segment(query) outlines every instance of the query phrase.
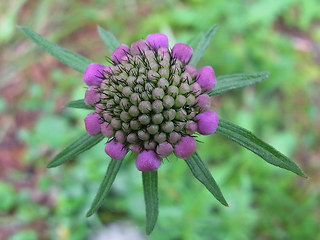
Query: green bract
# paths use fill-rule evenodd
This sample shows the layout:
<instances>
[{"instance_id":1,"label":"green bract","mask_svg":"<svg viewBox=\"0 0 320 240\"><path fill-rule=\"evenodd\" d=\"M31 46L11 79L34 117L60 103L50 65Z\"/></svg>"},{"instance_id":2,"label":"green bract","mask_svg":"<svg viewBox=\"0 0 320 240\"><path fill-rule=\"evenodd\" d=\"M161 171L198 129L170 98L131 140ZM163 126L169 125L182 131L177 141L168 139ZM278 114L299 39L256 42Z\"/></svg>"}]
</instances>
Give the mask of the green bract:
<instances>
[{"instance_id":1,"label":"green bract","mask_svg":"<svg viewBox=\"0 0 320 240\"><path fill-rule=\"evenodd\" d=\"M225 120L220 119L216 133L229 139L255 153L267 162L271 164L295 173L300 176L306 177L302 170L291 160L269 145L248 131ZM65 64L73 68L83 74L91 60L58 46L44 38L27 27L18 26L19 30L41 47ZM158 214L158 190L157 171L142 172L143 183L146 206L147 227L146 228L147 234L151 233L155 225ZM212 91L208 92L209 96L216 95L237 88L248 86L269 78L269 72L257 72L259 73L223 75L217 78L217 85ZM229 206L223 196L219 187L210 173L208 169L197 153L195 153L190 157L186 158L185 160L192 173L213 195L216 199L224 205ZM103 135L91 136L84 134L68 146L53 159L48 165L48 167L55 167L65 162L73 159L81 153L89 149L103 139ZM111 159L108 169L90 209L86 216L91 216L100 207L112 184L121 166L122 161ZM192 58L189 64L195 66L199 61L209 44L217 29L217 25L213 25L199 42L195 50ZM117 48L120 44L113 34L98 26L98 31L101 38L111 51ZM92 107L85 104L83 98L66 104L67 107L85 109L92 109ZM163 115L153 116L151 120L159 124L162 120ZM172 103L168 96L166 102L168 109L170 104L177 106L182 103L176 102ZM148 112L148 104L141 106L142 111ZM150 119L144 119L142 115L139 123L144 124L144 121L150 121ZM160 88L168 83L163 79L160 84ZM194 101L191 97L190 99L181 99L181 101ZM130 109L128 113L134 114L134 109ZM119 117L126 119L127 115L123 114ZM168 118L171 116L169 111L167 116L163 116ZM175 88L170 90L174 95ZM124 88L123 95L127 94ZM158 138L163 137L159 134ZM184 88L179 90L183 92Z\"/></svg>"}]
</instances>

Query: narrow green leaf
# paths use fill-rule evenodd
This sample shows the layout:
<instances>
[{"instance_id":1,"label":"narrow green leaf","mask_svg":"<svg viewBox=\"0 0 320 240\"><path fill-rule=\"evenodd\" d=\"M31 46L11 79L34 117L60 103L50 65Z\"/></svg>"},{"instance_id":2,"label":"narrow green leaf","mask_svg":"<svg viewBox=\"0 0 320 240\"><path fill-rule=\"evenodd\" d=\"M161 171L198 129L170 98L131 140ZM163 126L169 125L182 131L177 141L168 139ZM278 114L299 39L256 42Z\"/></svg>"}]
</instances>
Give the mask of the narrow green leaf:
<instances>
[{"instance_id":1,"label":"narrow green leaf","mask_svg":"<svg viewBox=\"0 0 320 240\"><path fill-rule=\"evenodd\" d=\"M307 177L299 167L292 161L274 148L255 136L247 130L220 118L216 133L226 137L246 148L256 154L269 163L278 167L286 169L295 173L300 176L307 178Z\"/></svg>"},{"instance_id":2,"label":"narrow green leaf","mask_svg":"<svg viewBox=\"0 0 320 240\"><path fill-rule=\"evenodd\" d=\"M102 204L112 185L117 175L122 163L122 160L117 160L111 159L111 162L110 162L105 176L98 190L98 192L91 206L86 215L88 217L89 217L95 213L99 208Z\"/></svg>"},{"instance_id":3,"label":"narrow green leaf","mask_svg":"<svg viewBox=\"0 0 320 240\"><path fill-rule=\"evenodd\" d=\"M193 155L185 159L186 162L194 176L207 188L220 203L226 206L228 206L228 204L225 199L219 187L210 172L197 153L194 153Z\"/></svg>"},{"instance_id":4,"label":"narrow green leaf","mask_svg":"<svg viewBox=\"0 0 320 240\"><path fill-rule=\"evenodd\" d=\"M220 76L217 79L217 83L214 89L209 92L208 95L210 96L217 95L222 93L233 89L245 87L267 79L270 75L269 72L256 72L258 73L242 74L236 74Z\"/></svg>"},{"instance_id":5,"label":"narrow green leaf","mask_svg":"<svg viewBox=\"0 0 320 240\"><path fill-rule=\"evenodd\" d=\"M27 27L21 26L17 26L17 28L29 38L49 53L55 57L63 63L80 72L80 73L84 73L84 72L86 68L91 62L92 61L82 56L63 48L51 42Z\"/></svg>"},{"instance_id":6,"label":"narrow green leaf","mask_svg":"<svg viewBox=\"0 0 320 240\"><path fill-rule=\"evenodd\" d=\"M98 27L98 32L100 37L106 46L109 50L111 52L112 52L121 44L117 39L111 32L106 30L99 26Z\"/></svg>"},{"instance_id":7,"label":"narrow green leaf","mask_svg":"<svg viewBox=\"0 0 320 240\"><path fill-rule=\"evenodd\" d=\"M216 30L218 29L218 25L216 24L211 27L210 28L201 39L198 44L194 52L190 62L189 64L193 66L196 66L199 61L204 54L210 43L212 39L215 34Z\"/></svg>"},{"instance_id":8,"label":"narrow green leaf","mask_svg":"<svg viewBox=\"0 0 320 240\"><path fill-rule=\"evenodd\" d=\"M142 172L143 185L146 210L146 232L148 236L152 231L156 223L158 216L158 178L157 171L149 171L145 172Z\"/></svg>"},{"instance_id":9,"label":"narrow green leaf","mask_svg":"<svg viewBox=\"0 0 320 240\"><path fill-rule=\"evenodd\" d=\"M87 105L84 103L84 99L78 99L80 100L75 100L67 103L65 106L71 108L85 109L89 110L93 110L95 108L89 105Z\"/></svg>"},{"instance_id":10,"label":"narrow green leaf","mask_svg":"<svg viewBox=\"0 0 320 240\"><path fill-rule=\"evenodd\" d=\"M60 165L67 161L68 161L74 158L78 155L88 150L101 141L101 140L105 137L101 134L95 136L91 136L86 133L67 146L64 150L54 157L53 160L46 166L49 168L55 167Z\"/></svg>"}]
</instances>

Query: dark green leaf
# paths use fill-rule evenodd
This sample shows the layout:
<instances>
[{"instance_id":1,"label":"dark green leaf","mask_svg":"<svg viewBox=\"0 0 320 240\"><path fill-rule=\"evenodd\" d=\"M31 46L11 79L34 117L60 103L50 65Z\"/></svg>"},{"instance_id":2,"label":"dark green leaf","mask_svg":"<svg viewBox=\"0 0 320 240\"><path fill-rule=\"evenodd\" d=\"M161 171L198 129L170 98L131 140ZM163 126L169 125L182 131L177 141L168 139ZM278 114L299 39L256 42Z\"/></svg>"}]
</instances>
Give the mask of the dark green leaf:
<instances>
[{"instance_id":1,"label":"dark green leaf","mask_svg":"<svg viewBox=\"0 0 320 240\"><path fill-rule=\"evenodd\" d=\"M106 30L99 26L98 27L98 32L100 37L111 53L112 52L120 45L120 43L117 39L111 32Z\"/></svg>"},{"instance_id":2,"label":"dark green leaf","mask_svg":"<svg viewBox=\"0 0 320 240\"><path fill-rule=\"evenodd\" d=\"M157 171L148 171L146 172L142 172L143 185L146 210L146 233L149 235L152 231L156 223L158 216L158 180Z\"/></svg>"},{"instance_id":3,"label":"dark green leaf","mask_svg":"<svg viewBox=\"0 0 320 240\"><path fill-rule=\"evenodd\" d=\"M218 25L216 24L212 26L201 39L198 44L194 52L190 62L189 64L193 66L196 66L199 61L204 54L210 43L215 33L218 28Z\"/></svg>"},{"instance_id":4,"label":"dark green leaf","mask_svg":"<svg viewBox=\"0 0 320 240\"><path fill-rule=\"evenodd\" d=\"M92 61L88 59L75 53L61 47L49 41L40 35L36 33L32 30L26 27L22 26L17 26L17 28L38 45L55 57L63 63L82 73L84 73L84 72L86 68L91 62Z\"/></svg>"},{"instance_id":5,"label":"dark green leaf","mask_svg":"<svg viewBox=\"0 0 320 240\"><path fill-rule=\"evenodd\" d=\"M228 204L225 199L219 187L211 174L197 153L194 153L193 155L185 159L186 162L194 176L207 188L220 203L226 206L228 206Z\"/></svg>"},{"instance_id":6,"label":"dark green leaf","mask_svg":"<svg viewBox=\"0 0 320 240\"><path fill-rule=\"evenodd\" d=\"M220 76L217 79L217 83L214 89L209 92L208 95L210 96L220 94L222 93L233 89L245 87L267 79L270 75L269 72L257 72L259 73L241 74L236 74Z\"/></svg>"},{"instance_id":7,"label":"dark green leaf","mask_svg":"<svg viewBox=\"0 0 320 240\"><path fill-rule=\"evenodd\" d=\"M101 134L95 136L91 136L86 133L73 142L69 145L61 152L57 155L54 158L47 166L49 168L55 167L60 165L67 161L72 159L74 158L81 153L86 151L88 150L101 141L101 140L105 137Z\"/></svg>"},{"instance_id":8,"label":"dark green leaf","mask_svg":"<svg viewBox=\"0 0 320 240\"><path fill-rule=\"evenodd\" d=\"M95 213L99 208L102 204L112 185L117 175L122 163L122 160L117 160L111 159L111 162L110 162L105 176L98 190L98 192L89 210L85 216L89 217Z\"/></svg>"},{"instance_id":9,"label":"dark green leaf","mask_svg":"<svg viewBox=\"0 0 320 240\"><path fill-rule=\"evenodd\" d=\"M226 137L246 148L259 156L269 163L278 167L286 169L295 173L303 177L306 177L302 170L292 161L274 148L255 136L247 130L220 118L216 133Z\"/></svg>"},{"instance_id":10,"label":"dark green leaf","mask_svg":"<svg viewBox=\"0 0 320 240\"><path fill-rule=\"evenodd\" d=\"M80 99L78 100L72 101L66 104L65 106L71 108L86 109L90 110L94 110L94 107L90 106L91 105L87 105L84 103L84 99Z\"/></svg>"}]
</instances>

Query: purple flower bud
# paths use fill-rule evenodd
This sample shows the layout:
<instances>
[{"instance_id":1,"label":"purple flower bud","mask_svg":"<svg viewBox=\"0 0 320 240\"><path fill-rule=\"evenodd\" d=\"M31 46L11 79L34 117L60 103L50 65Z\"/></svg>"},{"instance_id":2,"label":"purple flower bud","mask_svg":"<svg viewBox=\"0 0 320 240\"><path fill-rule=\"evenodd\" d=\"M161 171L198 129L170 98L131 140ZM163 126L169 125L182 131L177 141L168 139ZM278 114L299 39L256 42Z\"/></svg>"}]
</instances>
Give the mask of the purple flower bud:
<instances>
[{"instance_id":1,"label":"purple flower bud","mask_svg":"<svg viewBox=\"0 0 320 240\"><path fill-rule=\"evenodd\" d=\"M178 87L174 86L170 86L168 89L168 94L173 97L174 97L174 98L178 95L179 91Z\"/></svg>"},{"instance_id":2,"label":"purple flower bud","mask_svg":"<svg viewBox=\"0 0 320 240\"><path fill-rule=\"evenodd\" d=\"M110 112L106 111L103 113L103 119L110 123L112 119L112 116Z\"/></svg>"},{"instance_id":3,"label":"purple flower bud","mask_svg":"<svg viewBox=\"0 0 320 240\"><path fill-rule=\"evenodd\" d=\"M176 132L172 132L171 134L170 132L169 138L169 142L172 144L176 144L179 140L180 142L181 136L180 134Z\"/></svg>"},{"instance_id":4,"label":"purple flower bud","mask_svg":"<svg viewBox=\"0 0 320 240\"><path fill-rule=\"evenodd\" d=\"M130 133L127 137L127 141L130 143L135 143L138 139L138 137L136 133Z\"/></svg>"},{"instance_id":5,"label":"purple flower bud","mask_svg":"<svg viewBox=\"0 0 320 240\"><path fill-rule=\"evenodd\" d=\"M190 135L196 132L198 127L197 125L198 124L192 121L191 121L189 122L188 122L186 126L187 128L187 134L191 134Z\"/></svg>"},{"instance_id":6,"label":"purple flower bud","mask_svg":"<svg viewBox=\"0 0 320 240\"><path fill-rule=\"evenodd\" d=\"M171 109L174 104L174 98L168 95L166 95L163 100L163 106L167 109Z\"/></svg>"},{"instance_id":7,"label":"purple flower bud","mask_svg":"<svg viewBox=\"0 0 320 240\"><path fill-rule=\"evenodd\" d=\"M110 156L112 159L119 160L123 159L126 154L127 154L127 150L123 144L114 140L112 140L106 144L105 150L106 154Z\"/></svg>"},{"instance_id":8,"label":"purple flower bud","mask_svg":"<svg viewBox=\"0 0 320 240\"><path fill-rule=\"evenodd\" d=\"M152 91L152 95L154 100L161 99L165 96L163 95L165 94L163 89L161 88L156 88Z\"/></svg>"},{"instance_id":9,"label":"purple flower bud","mask_svg":"<svg viewBox=\"0 0 320 240\"><path fill-rule=\"evenodd\" d=\"M201 91L201 87L199 83L195 82L196 83L193 83L191 87L192 87L192 91L194 92L196 96L200 95L202 90Z\"/></svg>"},{"instance_id":10,"label":"purple flower bud","mask_svg":"<svg viewBox=\"0 0 320 240\"><path fill-rule=\"evenodd\" d=\"M121 121L118 119L113 118L111 121L111 125L113 129L120 129L121 127Z\"/></svg>"},{"instance_id":11,"label":"purple flower bud","mask_svg":"<svg viewBox=\"0 0 320 240\"><path fill-rule=\"evenodd\" d=\"M114 133L112 126L108 123L104 122L106 123L101 124L101 131L104 136L108 138L109 138L113 137Z\"/></svg>"},{"instance_id":12,"label":"purple flower bud","mask_svg":"<svg viewBox=\"0 0 320 240\"><path fill-rule=\"evenodd\" d=\"M197 122L198 126L198 132L203 135L207 135L211 134L215 132L218 126L219 116L218 114L212 111L208 110L208 111L198 114L196 117Z\"/></svg>"},{"instance_id":13,"label":"purple flower bud","mask_svg":"<svg viewBox=\"0 0 320 240\"><path fill-rule=\"evenodd\" d=\"M117 132L116 130L115 137L116 141L122 143L124 143L126 138L125 134L122 130L118 130Z\"/></svg>"},{"instance_id":14,"label":"purple flower bud","mask_svg":"<svg viewBox=\"0 0 320 240\"><path fill-rule=\"evenodd\" d=\"M204 111L209 109L210 107L210 97L206 94L201 94L203 95L199 95L197 98L197 103L201 110Z\"/></svg>"},{"instance_id":15,"label":"purple flower bud","mask_svg":"<svg viewBox=\"0 0 320 240\"><path fill-rule=\"evenodd\" d=\"M192 56L193 52L192 48L188 45L183 43L178 43L174 45L172 49L172 53L173 57L178 59L182 62L184 63L188 63Z\"/></svg>"},{"instance_id":16,"label":"purple flower bud","mask_svg":"<svg viewBox=\"0 0 320 240\"><path fill-rule=\"evenodd\" d=\"M154 151L150 150L145 150L138 155L136 159L136 166L139 171L154 171L158 169L161 164L161 158L157 156L157 155Z\"/></svg>"},{"instance_id":17,"label":"purple flower bud","mask_svg":"<svg viewBox=\"0 0 320 240\"><path fill-rule=\"evenodd\" d=\"M191 65L186 65L185 67L185 71L191 75L191 76L196 77L197 73L197 70Z\"/></svg>"},{"instance_id":18,"label":"purple flower bud","mask_svg":"<svg viewBox=\"0 0 320 240\"><path fill-rule=\"evenodd\" d=\"M92 136L96 135L100 133L100 124L101 120L100 116L96 113L89 113L84 119L85 127L88 134Z\"/></svg>"},{"instance_id":19,"label":"purple flower bud","mask_svg":"<svg viewBox=\"0 0 320 240\"><path fill-rule=\"evenodd\" d=\"M130 146L129 144L129 149L134 153L140 153L141 151L141 147L139 145L131 144Z\"/></svg>"},{"instance_id":20,"label":"purple flower bud","mask_svg":"<svg viewBox=\"0 0 320 240\"><path fill-rule=\"evenodd\" d=\"M99 85L102 81L104 77L102 74L105 67L104 65L97 63L92 63L88 65L83 76L83 79L84 81L88 86Z\"/></svg>"},{"instance_id":21,"label":"purple flower bud","mask_svg":"<svg viewBox=\"0 0 320 240\"><path fill-rule=\"evenodd\" d=\"M175 148L174 148L176 156L183 159L191 156L196 150L196 142L194 138L189 136L184 136L186 137L182 137L179 143L175 145Z\"/></svg>"},{"instance_id":22,"label":"purple flower bud","mask_svg":"<svg viewBox=\"0 0 320 240\"><path fill-rule=\"evenodd\" d=\"M206 66L200 69L196 78L197 83L201 86L203 92L207 92L211 90L216 84L216 80L214 71L211 66Z\"/></svg>"},{"instance_id":23,"label":"purple flower bud","mask_svg":"<svg viewBox=\"0 0 320 240\"><path fill-rule=\"evenodd\" d=\"M86 91L84 100L85 104L90 105L92 105L98 102L99 102L100 99L100 95L98 89L94 86L90 86Z\"/></svg>"},{"instance_id":24,"label":"purple flower bud","mask_svg":"<svg viewBox=\"0 0 320 240\"><path fill-rule=\"evenodd\" d=\"M124 57L126 57L129 52L130 51L128 46L123 44L119 46L112 52L111 56L111 60L116 63L119 64L123 58Z\"/></svg>"},{"instance_id":25,"label":"purple flower bud","mask_svg":"<svg viewBox=\"0 0 320 240\"><path fill-rule=\"evenodd\" d=\"M173 152L173 148L172 145L166 142L162 142L164 143L159 144L156 150L157 154L162 158L164 158L168 156Z\"/></svg>"},{"instance_id":26,"label":"purple flower bud","mask_svg":"<svg viewBox=\"0 0 320 240\"><path fill-rule=\"evenodd\" d=\"M132 43L131 48L131 53L134 54L139 54L144 51L149 49L149 48L145 40L139 40L136 42Z\"/></svg>"},{"instance_id":27,"label":"purple flower bud","mask_svg":"<svg viewBox=\"0 0 320 240\"><path fill-rule=\"evenodd\" d=\"M167 48L168 48L168 39L166 35L161 33L155 33L147 36L146 41L148 42L149 46L152 50L156 50L162 47Z\"/></svg>"},{"instance_id":28,"label":"purple flower bud","mask_svg":"<svg viewBox=\"0 0 320 240\"><path fill-rule=\"evenodd\" d=\"M113 73L113 69L112 66L107 66L103 69L103 73L107 75L111 75Z\"/></svg>"},{"instance_id":29,"label":"purple flower bud","mask_svg":"<svg viewBox=\"0 0 320 240\"><path fill-rule=\"evenodd\" d=\"M98 114L102 112L104 109L103 105L101 104L96 104L95 109L96 113L98 113Z\"/></svg>"}]
</instances>

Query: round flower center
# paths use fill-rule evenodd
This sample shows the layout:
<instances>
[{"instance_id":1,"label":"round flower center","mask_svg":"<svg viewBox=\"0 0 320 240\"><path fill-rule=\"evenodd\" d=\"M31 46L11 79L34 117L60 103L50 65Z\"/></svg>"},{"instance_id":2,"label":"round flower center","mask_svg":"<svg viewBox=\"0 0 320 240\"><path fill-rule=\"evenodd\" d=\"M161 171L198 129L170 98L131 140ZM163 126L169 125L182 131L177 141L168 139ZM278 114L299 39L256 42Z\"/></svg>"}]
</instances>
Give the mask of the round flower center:
<instances>
[{"instance_id":1,"label":"round flower center","mask_svg":"<svg viewBox=\"0 0 320 240\"><path fill-rule=\"evenodd\" d=\"M193 134L196 129L193 129L195 117L201 110L197 103L196 98L201 94L201 90L197 86L195 76L186 71L186 64L171 55L168 49L164 48L154 50L148 49L134 54L125 51L118 64L106 67L103 71L104 78L99 86L95 86L100 95L100 99L96 104L99 114L104 121L112 127L113 136L117 141L122 143L127 147L138 147L142 150L155 150L160 144L165 142L169 143L173 146L179 141L181 137Z\"/></svg>"}]
</instances>

